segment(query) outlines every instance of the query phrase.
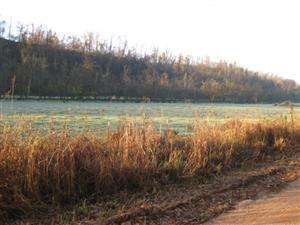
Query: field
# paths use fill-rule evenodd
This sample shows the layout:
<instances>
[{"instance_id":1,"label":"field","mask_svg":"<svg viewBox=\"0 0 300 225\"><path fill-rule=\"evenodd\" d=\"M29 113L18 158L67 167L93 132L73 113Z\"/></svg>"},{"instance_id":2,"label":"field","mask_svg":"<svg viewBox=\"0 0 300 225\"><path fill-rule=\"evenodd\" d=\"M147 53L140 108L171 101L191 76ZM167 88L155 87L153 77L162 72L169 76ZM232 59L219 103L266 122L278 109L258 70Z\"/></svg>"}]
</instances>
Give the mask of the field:
<instances>
[{"instance_id":1,"label":"field","mask_svg":"<svg viewBox=\"0 0 300 225\"><path fill-rule=\"evenodd\" d=\"M144 104L131 103L75 102L67 102L1 101L0 139L0 216L3 220L8 221L49 212L50 209L76 206L81 202L103 202L103 199L120 194L115 200L123 194L143 190L150 193L166 185L178 183L187 178L194 178L206 183L212 176L222 174L235 168L241 168L249 164L253 165L266 159L284 159L289 155L293 155L300 144L300 121L297 109L267 105L191 104L160 104L156 103Z\"/></svg>"},{"instance_id":2,"label":"field","mask_svg":"<svg viewBox=\"0 0 300 225\"><path fill-rule=\"evenodd\" d=\"M278 118L289 116L289 107L276 107L270 104L209 104L205 103L201 104L177 103L128 103L106 102L86 102L70 101L66 102L58 101L6 101L2 100L0 103L0 119L7 121L16 122L20 120L31 121L34 127L44 127L50 125L59 128L63 125L73 130L78 131L87 130L102 131L110 127L114 128L118 124L128 121L140 123L146 118L151 118L151 121L156 125L158 129L165 129L170 128L185 133L189 133L192 123L196 120L205 120L221 122L232 119L251 120L251 121L261 119L273 117Z\"/></svg>"}]
</instances>

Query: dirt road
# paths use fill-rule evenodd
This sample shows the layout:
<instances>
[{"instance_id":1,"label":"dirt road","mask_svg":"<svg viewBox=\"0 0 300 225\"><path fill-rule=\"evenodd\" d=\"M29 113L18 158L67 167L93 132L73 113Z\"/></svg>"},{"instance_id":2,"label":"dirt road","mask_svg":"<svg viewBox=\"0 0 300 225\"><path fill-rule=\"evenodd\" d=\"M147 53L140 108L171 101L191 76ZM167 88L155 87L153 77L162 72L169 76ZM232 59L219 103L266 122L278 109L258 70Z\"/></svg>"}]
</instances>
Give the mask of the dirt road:
<instances>
[{"instance_id":1,"label":"dirt road","mask_svg":"<svg viewBox=\"0 0 300 225\"><path fill-rule=\"evenodd\" d=\"M82 224L94 225L127 224L133 225L138 224L158 224L167 225L171 224L182 225L197 225L201 224L212 225L216 224L229 225L239 224L243 225L254 224L260 224L265 225L274 224L295 225L300 224L300 159L299 154L280 160L272 160L259 166L245 168L245 170L237 170L215 178L204 184L199 183L184 183L172 185L160 190L152 195L137 195L133 198L126 197L129 201L119 205L105 215L101 214L100 207L96 210L100 213L94 215L94 219L89 220Z\"/></svg>"},{"instance_id":2,"label":"dirt road","mask_svg":"<svg viewBox=\"0 0 300 225\"><path fill-rule=\"evenodd\" d=\"M235 207L236 209L223 214L211 221L204 224L207 225L262 225L300 225L300 178L288 185L285 189L280 192L267 197L261 198L258 200L247 200L242 202Z\"/></svg>"},{"instance_id":3,"label":"dirt road","mask_svg":"<svg viewBox=\"0 0 300 225\"><path fill-rule=\"evenodd\" d=\"M66 220L61 218L72 217L72 223L68 221L68 224L88 225L111 225L115 224L130 225L146 224L153 225L197 225L201 224L210 225L235 225L239 224L244 225L269 225L273 224L290 225L300 225L300 151L296 154L288 155L286 157L277 159L271 158L268 160L241 168L234 169L223 174L201 180L200 178L185 179L175 183L163 186L158 186L158 189L144 190L135 193L129 192L123 192L105 198L97 203L87 204L81 207L85 211L74 218L74 210L65 211L61 214L56 214L51 217L46 214L42 218L24 220L14 224L66 224Z\"/></svg>"}]
</instances>

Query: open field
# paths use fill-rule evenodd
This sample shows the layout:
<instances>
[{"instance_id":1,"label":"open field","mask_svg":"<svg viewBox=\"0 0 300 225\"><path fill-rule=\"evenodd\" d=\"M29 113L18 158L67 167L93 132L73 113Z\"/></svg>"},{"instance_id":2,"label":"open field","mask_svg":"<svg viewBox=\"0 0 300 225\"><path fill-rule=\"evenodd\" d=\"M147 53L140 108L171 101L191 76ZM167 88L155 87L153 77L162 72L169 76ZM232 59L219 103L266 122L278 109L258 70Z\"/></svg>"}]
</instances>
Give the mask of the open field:
<instances>
[{"instance_id":1,"label":"open field","mask_svg":"<svg viewBox=\"0 0 300 225\"><path fill-rule=\"evenodd\" d=\"M300 225L300 205L294 195L300 193L300 68L298 57L300 50L300 33L297 28L300 18L297 1L260 1L256 0L236 1L183 1L93 0L72 2L55 0L41 4L37 1L6 0L1 2L0 15L0 225L207 225L223 213L233 211L242 202L246 203L286 190L280 198L266 202L258 207L243 208L241 215L220 218L214 222L226 225L240 223L257 225L282 222ZM294 182L298 184L291 189L284 189Z\"/></svg>"},{"instance_id":2,"label":"open field","mask_svg":"<svg viewBox=\"0 0 300 225\"><path fill-rule=\"evenodd\" d=\"M185 133L189 133L191 129L191 125L195 119L222 122L233 119L246 120L250 121L272 117L281 118L289 116L289 111L288 107L274 106L270 104L242 104L200 103L196 104L184 103L135 103L101 102L89 102L69 101L65 102L52 100L44 101L16 101L0 100L0 119L7 121L16 122L23 120L31 121L34 127L48 127L49 123L56 128L60 128L62 124L74 131L81 131L85 129L96 131L105 131L108 127L113 128L118 124L128 121L140 123L146 118L151 118L151 121L155 124L158 129L165 129L170 128ZM293 110L298 114L300 110L298 107Z\"/></svg>"},{"instance_id":3,"label":"open field","mask_svg":"<svg viewBox=\"0 0 300 225\"><path fill-rule=\"evenodd\" d=\"M101 132L90 131L74 133L66 127L44 129L40 126L33 127L31 122L26 119L20 119L15 123L8 123L3 119L0 124L0 206L1 218L9 220L23 217L32 213L45 210L50 207L63 207L75 204L85 199L96 202L103 197L125 191L146 190L152 190L164 185L178 182L182 179L196 177L204 181L214 174L221 174L234 168L242 167L246 164L254 164L267 158L275 156L280 158L292 153L300 143L300 120L295 112L286 111L285 115L252 120L234 119L221 121L194 118L194 122L190 124L190 131L187 135L179 133L172 128L161 131L149 117L144 118L140 123L130 121L117 125L113 129L107 128ZM249 106L243 111L241 106L227 111L233 113L242 112L249 113ZM271 108L275 110L268 109L270 113L288 109ZM78 111L83 109L79 106Z\"/></svg>"}]
</instances>

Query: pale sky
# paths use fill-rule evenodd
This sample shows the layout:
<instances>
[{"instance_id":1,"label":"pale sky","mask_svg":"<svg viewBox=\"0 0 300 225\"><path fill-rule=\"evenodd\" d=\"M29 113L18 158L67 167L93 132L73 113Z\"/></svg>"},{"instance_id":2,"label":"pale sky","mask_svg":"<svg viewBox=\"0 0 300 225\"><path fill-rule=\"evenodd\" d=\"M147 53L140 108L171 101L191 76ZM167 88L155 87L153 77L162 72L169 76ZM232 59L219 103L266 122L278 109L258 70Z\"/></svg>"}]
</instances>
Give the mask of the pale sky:
<instances>
[{"instance_id":1,"label":"pale sky","mask_svg":"<svg viewBox=\"0 0 300 225\"><path fill-rule=\"evenodd\" d=\"M105 39L119 36L126 37L130 46L137 46L142 50L148 50L155 46L162 50L169 50L175 54L181 53L198 57L210 56L213 61L224 59L255 71L270 72L285 78L295 79L300 84L300 0L146 0L51 0L46 1L40 0L0 0L0 18L15 23L19 21L26 23L42 24L62 34L83 34L88 31L99 33Z\"/></svg>"}]
</instances>

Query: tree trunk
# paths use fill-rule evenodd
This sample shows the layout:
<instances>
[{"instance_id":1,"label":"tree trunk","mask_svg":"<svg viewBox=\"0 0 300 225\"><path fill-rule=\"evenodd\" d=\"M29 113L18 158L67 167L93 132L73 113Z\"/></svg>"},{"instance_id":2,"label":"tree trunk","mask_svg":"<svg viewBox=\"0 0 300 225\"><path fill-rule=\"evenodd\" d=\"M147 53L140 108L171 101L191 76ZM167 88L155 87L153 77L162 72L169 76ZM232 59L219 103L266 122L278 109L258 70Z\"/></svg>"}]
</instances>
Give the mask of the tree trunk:
<instances>
[{"instance_id":1,"label":"tree trunk","mask_svg":"<svg viewBox=\"0 0 300 225\"><path fill-rule=\"evenodd\" d=\"M30 94L31 86L32 77L30 77L28 82L27 89L27 93L26 94L27 98L28 98Z\"/></svg>"}]
</instances>

